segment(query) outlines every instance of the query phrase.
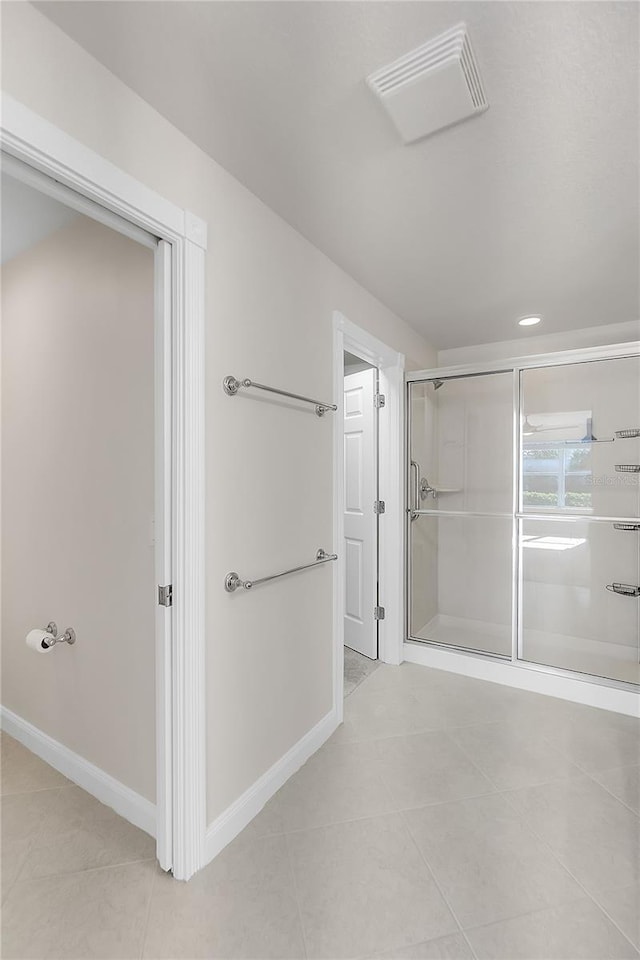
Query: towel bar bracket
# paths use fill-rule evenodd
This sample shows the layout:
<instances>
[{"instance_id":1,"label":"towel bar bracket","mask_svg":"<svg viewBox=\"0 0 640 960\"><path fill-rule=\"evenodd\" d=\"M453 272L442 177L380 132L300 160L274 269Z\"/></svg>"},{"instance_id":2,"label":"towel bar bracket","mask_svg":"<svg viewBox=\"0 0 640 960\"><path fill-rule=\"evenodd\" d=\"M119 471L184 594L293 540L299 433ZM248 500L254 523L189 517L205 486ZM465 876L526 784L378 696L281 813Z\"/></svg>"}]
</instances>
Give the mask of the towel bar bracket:
<instances>
[{"instance_id":1,"label":"towel bar bracket","mask_svg":"<svg viewBox=\"0 0 640 960\"><path fill-rule=\"evenodd\" d=\"M337 404L326 403L307 397L259 383L247 378L240 380L232 376L226 376L223 381L223 389L226 394L230 396L235 396L241 388L254 388L314 405L316 413L318 417L323 417L327 410L337 411Z\"/></svg>"},{"instance_id":2,"label":"towel bar bracket","mask_svg":"<svg viewBox=\"0 0 640 960\"><path fill-rule=\"evenodd\" d=\"M277 574L254 580L242 580L237 572L231 572L226 575L224 583L226 592L233 592L240 587L248 591L257 585L283 577L296 572L320 565L329 561L333 561L337 559L337 554L328 554L320 547L316 554L315 560L309 563L289 569Z\"/></svg>"}]
</instances>

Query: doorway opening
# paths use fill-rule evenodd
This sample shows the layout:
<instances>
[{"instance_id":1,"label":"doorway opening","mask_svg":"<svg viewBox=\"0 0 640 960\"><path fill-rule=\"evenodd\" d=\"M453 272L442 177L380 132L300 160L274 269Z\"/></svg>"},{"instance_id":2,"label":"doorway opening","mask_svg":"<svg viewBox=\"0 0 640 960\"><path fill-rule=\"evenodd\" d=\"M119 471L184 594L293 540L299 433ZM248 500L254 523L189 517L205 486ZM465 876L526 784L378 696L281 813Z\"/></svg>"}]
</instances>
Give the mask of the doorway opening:
<instances>
[{"instance_id":1,"label":"doorway opening","mask_svg":"<svg viewBox=\"0 0 640 960\"><path fill-rule=\"evenodd\" d=\"M164 783L158 779L156 749L156 554L164 550L163 493L156 501L154 364L156 259L162 240L111 215L104 217L93 203L59 189L55 182L6 157L2 169L2 400L3 674L2 697L4 726L33 753L48 746L47 762L155 838L157 800Z\"/></svg>"},{"instance_id":2,"label":"doorway opening","mask_svg":"<svg viewBox=\"0 0 640 960\"><path fill-rule=\"evenodd\" d=\"M333 318L334 333L333 370L334 394L339 406L334 423L334 549L338 556L334 571L334 708L339 721L343 718L344 696L380 662L399 665L403 657L404 593L403 545L404 541L404 357L336 311ZM349 661L345 686L345 652Z\"/></svg>"},{"instance_id":3,"label":"doorway opening","mask_svg":"<svg viewBox=\"0 0 640 960\"><path fill-rule=\"evenodd\" d=\"M379 412L382 395L379 390L379 370L375 365L355 354L344 350L344 535L342 547L344 558L344 695L348 696L379 665L379 625L381 613L379 566L379 546L380 516L385 507L380 492L379 461Z\"/></svg>"},{"instance_id":4,"label":"doorway opening","mask_svg":"<svg viewBox=\"0 0 640 960\"><path fill-rule=\"evenodd\" d=\"M0 133L3 171L92 219L153 249L153 335L154 397L153 478L155 507L153 536L147 516L147 536L155 540L151 609L155 609L155 804L36 727L34 723L16 722L16 715L0 706L1 727L27 744L30 750L154 836L159 865L185 881L203 864L206 821L204 701L204 289L207 240L207 224L190 211L180 208L8 96L3 98L3 125ZM33 385L34 391L73 391L73 377L61 380L53 369ZM61 645L44 656L68 663L70 654L85 655L78 632L75 646ZM120 626L109 602L115 601L108 578L100 579L113 632ZM64 472L74 468L63 455L38 465L39 470ZM55 564L57 544L41 544ZM71 623L59 622L59 636L63 640ZM142 801L142 818L130 803L138 798ZM135 450L123 469L134 466ZM108 389L118 392L117 375ZM83 462L76 467L85 470L91 465ZM73 371L79 379L86 372ZM51 624L37 623L42 630Z\"/></svg>"}]
</instances>

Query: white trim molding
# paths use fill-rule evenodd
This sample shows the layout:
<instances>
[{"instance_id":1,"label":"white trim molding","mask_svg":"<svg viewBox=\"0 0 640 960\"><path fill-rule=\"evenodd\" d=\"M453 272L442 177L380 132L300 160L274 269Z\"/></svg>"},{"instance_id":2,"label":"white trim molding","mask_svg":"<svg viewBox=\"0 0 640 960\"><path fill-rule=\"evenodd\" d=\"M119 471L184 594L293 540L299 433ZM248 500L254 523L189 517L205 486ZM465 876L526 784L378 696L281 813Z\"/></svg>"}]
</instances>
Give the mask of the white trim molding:
<instances>
[{"instance_id":1,"label":"white trim molding","mask_svg":"<svg viewBox=\"0 0 640 960\"><path fill-rule=\"evenodd\" d=\"M321 720L249 788L225 811L210 824L206 836L206 851L205 862L209 862L243 830L287 780L321 747L337 728L340 722L336 711L332 710Z\"/></svg>"},{"instance_id":2,"label":"white trim molding","mask_svg":"<svg viewBox=\"0 0 640 960\"><path fill-rule=\"evenodd\" d=\"M171 401L171 424L162 423L171 449L171 479L167 513L171 518L171 567L174 603L166 615L170 617L171 652L156 658L157 717L166 720L156 724L157 766L159 772L158 795L158 852L164 869L172 868L175 878L186 880L203 865L206 820L204 651L205 647L204 520L205 437L204 326L205 254L207 243L207 224L190 211L181 209L6 94L1 97L0 144L4 153L36 170L125 221L170 244L170 295L164 296L168 307L158 313L164 331L160 341L171 346L171 364L164 363ZM156 402L156 416L166 418L165 406Z\"/></svg>"},{"instance_id":3,"label":"white trim molding","mask_svg":"<svg viewBox=\"0 0 640 960\"><path fill-rule=\"evenodd\" d=\"M48 764L134 825L155 838L156 832L156 808L153 803L48 735L7 708L0 705L0 728Z\"/></svg>"},{"instance_id":4,"label":"white trim molding","mask_svg":"<svg viewBox=\"0 0 640 960\"><path fill-rule=\"evenodd\" d=\"M532 669L529 665L501 660L447 648L438 648L433 645L417 642L404 642L404 660L408 662L484 680L636 717L640 717L640 696L636 692L539 669Z\"/></svg>"},{"instance_id":5,"label":"white trim molding","mask_svg":"<svg viewBox=\"0 0 640 960\"><path fill-rule=\"evenodd\" d=\"M380 389L387 399L380 411L379 448L380 491L386 505L385 514L381 519L379 548L380 564L380 588L386 613L385 619L379 622L379 658L386 663L399 664L403 658L404 611L403 567L400 559L403 555L404 529L404 471L404 356L386 345L336 311L333 315L333 375L334 397L338 406L334 422L334 510L333 521L334 551L339 555L334 570L334 706L341 722L343 713L344 656L344 488L344 351L353 353L379 369Z\"/></svg>"}]
</instances>

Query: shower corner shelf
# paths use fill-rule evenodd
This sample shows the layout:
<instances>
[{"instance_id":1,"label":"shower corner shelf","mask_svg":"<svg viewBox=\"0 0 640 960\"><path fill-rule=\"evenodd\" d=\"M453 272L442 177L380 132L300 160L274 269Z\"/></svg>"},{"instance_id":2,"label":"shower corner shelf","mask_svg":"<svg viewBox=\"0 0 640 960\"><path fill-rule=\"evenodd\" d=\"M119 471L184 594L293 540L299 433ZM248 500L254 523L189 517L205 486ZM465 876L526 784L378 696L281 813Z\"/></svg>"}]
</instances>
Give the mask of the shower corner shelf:
<instances>
[{"instance_id":1,"label":"shower corner shelf","mask_svg":"<svg viewBox=\"0 0 640 960\"><path fill-rule=\"evenodd\" d=\"M615 464L615 471L619 473L640 473L640 464Z\"/></svg>"}]
</instances>

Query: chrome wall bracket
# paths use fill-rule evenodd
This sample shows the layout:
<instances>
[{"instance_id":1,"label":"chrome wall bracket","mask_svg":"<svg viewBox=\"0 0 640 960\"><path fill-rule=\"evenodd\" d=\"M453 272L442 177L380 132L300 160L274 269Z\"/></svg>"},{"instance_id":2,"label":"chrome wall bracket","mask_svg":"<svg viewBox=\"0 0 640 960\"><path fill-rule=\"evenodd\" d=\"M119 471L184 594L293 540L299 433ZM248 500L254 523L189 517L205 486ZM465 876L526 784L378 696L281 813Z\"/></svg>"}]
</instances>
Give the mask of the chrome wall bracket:
<instances>
[{"instance_id":1,"label":"chrome wall bracket","mask_svg":"<svg viewBox=\"0 0 640 960\"><path fill-rule=\"evenodd\" d=\"M58 636L58 629L56 624L54 621L50 621L47 626L46 631L52 638L51 640L43 639L42 644L49 648L58 643L67 643L71 645L76 642L76 633L72 627L67 628L61 636Z\"/></svg>"}]
</instances>

